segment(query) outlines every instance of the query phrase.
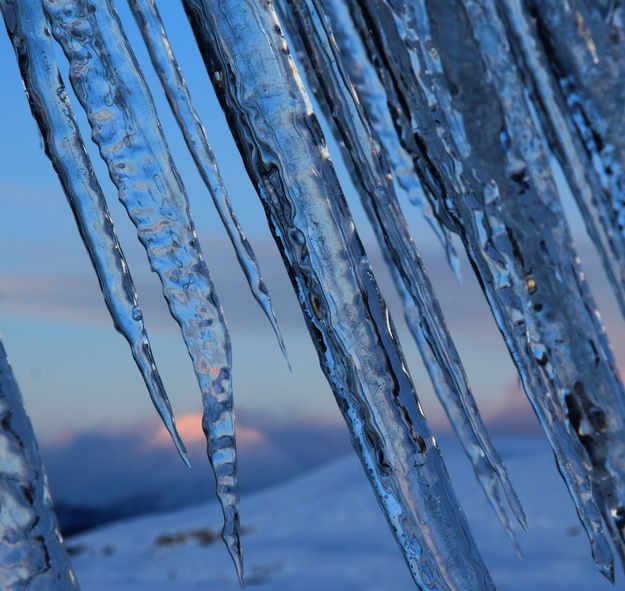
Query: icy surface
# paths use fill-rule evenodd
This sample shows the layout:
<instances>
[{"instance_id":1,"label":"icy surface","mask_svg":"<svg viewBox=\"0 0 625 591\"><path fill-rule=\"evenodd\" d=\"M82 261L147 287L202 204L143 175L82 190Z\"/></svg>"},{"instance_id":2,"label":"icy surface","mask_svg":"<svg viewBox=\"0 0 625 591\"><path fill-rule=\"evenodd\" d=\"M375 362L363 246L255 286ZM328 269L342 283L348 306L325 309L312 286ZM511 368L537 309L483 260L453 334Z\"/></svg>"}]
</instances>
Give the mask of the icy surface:
<instances>
[{"instance_id":1,"label":"icy surface","mask_svg":"<svg viewBox=\"0 0 625 591\"><path fill-rule=\"evenodd\" d=\"M345 458L291 482L242 499L244 536L249 588L261 591L388 591L410 591L414 588L354 455ZM499 591L608 591L615 588L598 574L587 551L587 543L563 484L558 476L548 444L540 439L495 439L516 484L531 525L529 532L519 534L525 560L517 559L473 477L459 445L443 440L442 449L467 516ZM235 590L237 581L227 567L221 545L210 540L218 535L218 519L208 522L206 516L212 513L203 505L181 511L147 517L114 525L69 540L77 573L85 589L97 591L158 591ZM189 534L203 528L205 533Z\"/></svg>"},{"instance_id":2,"label":"icy surface","mask_svg":"<svg viewBox=\"0 0 625 591\"><path fill-rule=\"evenodd\" d=\"M79 589L66 551L62 543L35 437L32 426L24 408L22 398L3 346L0 341L0 420L2 427L0 434L0 587L4 591L70 591Z\"/></svg>"},{"instance_id":3,"label":"icy surface","mask_svg":"<svg viewBox=\"0 0 625 591\"><path fill-rule=\"evenodd\" d=\"M523 49L520 64L525 65L526 75L535 87L537 106L543 118L547 137L561 163L584 218L589 234L597 246L623 314L625 310L625 126L622 105L625 99L625 88L622 83L625 72L625 28L623 6L618 2L579 0L572 4L561 0L508 0L505 5L514 41Z\"/></svg>"},{"instance_id":4,"label":"icy surface","mask_svg":"<svg viewBox=\"0 0 625 591\"><path fill-rule=\"evenodd\" d=\"M286 358L286 349L274 314L268 289L262 277L256 256L235 215L203 125L194 107L182 73L173 54L164 26L154 0L129 0L129 4L147 47L154 67L158 75L171 107L201 176L208 189L233 246L252 293L272 325L282 351Z\"/></svg>"},{"instance_id":5,"label":"icy surface","mask_svg":"<svg viewBox=\"0 0 625 591\"><path fill-rule=\"evenodd\" d=\"M601 322L576 256L537 125L520 74L512 58L503 26L493 2L428 2L419 5L362 1L353 3L352 15L387 91L387 104L396 115L397 133L413 157L416 169L439 200L441 219L460 234L530 398L546 430L590 538L597 563L607 576L613 576L612 555L602 527L599 505L612 530L620 519L623 488L624 435L622 406L623 390Z\"/></svg>"},{"instance_id":6,"label":"icy surface","mask_svg":"<svg viewBox=\"0 0 625 591\"><path fill-rule=\"evenodd\" d=\"M558 159L625 312L625 223L623 161L623 10L619 2L576 0L423 0L279 0L319 104L340 146L405 306L405 314L441 400L500 519L511 534L499 486L522 524L524 513L479 416L464 371L399 205L398 189L420 204L456 265L450 235L459 234L530 399L545 430L602 573L614 577L613 556L604 526L625 559L625 392L600 317L577 256L559 198L553 165ZM467 591L495 589L470 532L407 371L389 311L381 297L331 161L320 124L308 100L271 3L248 0L183 0L204 61L295 288L313 341L367 475L418 587L424 591ZM52 32L69 62L69 78L88 119L94 140L162 285L171 313L180 325L202 392L205 430L225 522L222 534L242 581L230 343L223 315L198 243L185 190L170 153L148 89L111 0L41 0ZM153 360L133 286L102 195L71 112L39 2L0 1L32 109L94 265L115 325L130 343L153 400L183 455L169 406ZM189 148L231 238L251 288L282 343L256 258L232 211L209 144L171 50L153 0L130 0L154 65ZM207 544L215 537L196 529L163 538L154 552L192 540ZM277 526L285 515L277 495L267 500ZM340 495L341 474L332 474L338 485L329 498ZM7 422L2 437L16 433Z\"/></svg>"}]
</instances>

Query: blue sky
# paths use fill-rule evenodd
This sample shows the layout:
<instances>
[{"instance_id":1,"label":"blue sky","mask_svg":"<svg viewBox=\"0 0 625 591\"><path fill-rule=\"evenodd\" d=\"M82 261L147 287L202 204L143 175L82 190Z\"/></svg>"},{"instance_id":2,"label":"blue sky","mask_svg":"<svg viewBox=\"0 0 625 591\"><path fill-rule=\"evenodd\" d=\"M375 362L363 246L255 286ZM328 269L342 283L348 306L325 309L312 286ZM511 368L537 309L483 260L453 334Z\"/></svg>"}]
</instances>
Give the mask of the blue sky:
<instances>
[{"instance_id":1,"label":"blue sky","mask_svg":"<svg viewBox=\"0 0 625 591\"><path fill-rule=\"evenodd\" d=\"M124 340L113 330L94 275L56 177L42 149L38 132L29 112L13 53L5 33L0 36L0 66L3 76L0 110L4 115L0 133L0 192L2 203L0 222L0 330L40 439L47 443L67 434L88 431L105 432L153 419L155 415ZM207 193L188 154L153 73L125 2L118 3L122 18L152 88L172 152L187 187L199 236L231 329L233 343L235 400L239 408L276 415L281 419L310 417L325 421L340 421L332 395L319 369L317 359L255 193L246 176L198 54L184 14L178 2L160 3L173 47L185 73L197 107L203 119L240 221L255 247L274 300L294 371L290 375L267 322L251 298ZM463 258L464 285L457 285L431 232L413 207L406 204L406 213L433 280L479 402L487 419L506 414L529 415L528 407L515 385L515 372L470 269ZM136 283L155 355L177 414L196 413L202 408L193 373L175 323L168 317L156 278L150 273L142 248L91 143L87 141ZM339 170L357 222L383 290L391 304L417 388L431 421L441 429L445 426L413 344L401 318L401 313L366 220L341 165ZM623 326L595 255L587 241L578 215L566 196L567 206L586 268L605 316L618 359L623 348ZM75 112L88 139L84 117L76 105ZM65 73L67 64L59 53L60 70ZM339 159L337 149L331 149L336 163Z\"/></svg>"}]
</instances>

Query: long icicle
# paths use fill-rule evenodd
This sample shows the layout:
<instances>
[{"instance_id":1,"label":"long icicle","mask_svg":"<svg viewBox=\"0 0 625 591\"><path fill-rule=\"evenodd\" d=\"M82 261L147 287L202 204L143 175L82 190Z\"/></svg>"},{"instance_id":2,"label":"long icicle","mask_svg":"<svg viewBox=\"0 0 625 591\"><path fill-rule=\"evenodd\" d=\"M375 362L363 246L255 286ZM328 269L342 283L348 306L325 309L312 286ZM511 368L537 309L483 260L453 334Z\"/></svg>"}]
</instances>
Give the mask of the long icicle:
<instances>
[{"instance_id":1,"label":"long icicle","mask_svg":"<svg viewBox=\"0 0 625 591\"><path fill-rule=\"evenodd\" d=\"M545 157L531 150L541 148L525 105L513 92L501 99L502 87L492 89L463 7L456 2L413 4L363 1L351 4L364 41L393 84L387 85L388 104L398 111L398 132L414 152L414 163L422 178L433 179L452 228L459 231L524 384L525 389L546 431L593 548L593 555L604 575L613 578L613 556L604 533L591 479L595 469L584 447L583 429L589 426L597 446L616 460L623 446L615 436L612 448L602 446L620 431L621 414L606 418L601 400L604 396L615 400L622 388L615 372L612 357L575 256ZM418 44L408 46L396 21L415 28ZM488 47L491 56L509 59L509 48ZM603 415L609 422L610 434L606 439L597 420ZM406 68L412 59L419 60L420 68ZM428 101L428 92L437 98L434 109ZM525 159L530 156L537 158L533 168ZM504 74L516 71L508 62ZM436 18L431 30L427 19ZM581 408L569 408L579 400ZM440 60L441 69L431 62Z\"/></svg>"},{"instance_id":2,"label":"long icicle","mask_svg":"<svg viewBox=\"0 0 625 591\"><path fill-rule=\"evenodd\" d=\"M495 588L481 560L451 486L439 451L422 413L397 340L391 318L382 299L349 212L325 144L325 140L302 85L271 4L252 0L183 0L212 82L227 116L249 174L256 187L295 288L324 371L351 432L353 442L383 510L420 590L484 590Z\"/></svg>"},{"instance_id":3,"label":"long icicle","mask_svg":"<svg viewBox=\"0 0 625 591\"><path fill-rule=\"evenodd\" d=\"M502 487L519 522L526 528L526 518L520 502L511 484L504 464L491 441L472 394L456 348L447 330L443 315L403 215L393 187L390 166L386 157L373 142L371 131L340 65L340 58L331 48L337 46L312 3L299 0L278 1L282 22L286 24L290 39L297 48L311 87L332 126L338 143L343 147L344 158L378 238L378 242L403 300L406 320L419 348L437 394L472 463L475 474L508 535L519 553L520 549L506 511L502 503L499 487Z\"/></svg>"},{"instance_id":4,"label":"long icicle","mask_svg":"<svg viewBox=\"0 0 625 591\"><path fill-rule=\"evenodd\" d=\"M564 329L571 335L575 334L566 315L561 316L556 323L536 318L536 338L545 349L562 385L556 390L568 412L568 420L579 436L593 464L592 479L608 530L625 567L625 393L614 357L609 345L606 332L575 253L565 222L553 233L559 243L553 250L565 266L568 262L572 271L568 278L576 289L578 313L585 314L585 332L577 328L577 333L593 340L593 350L579 351L573 342L570 351L560 349L560 337ZM473 32L501 103L506 107L504 113L514 151L523 158L537 191L552 210L560 212L561 220L565 220L537 128L526 123L532 114L526 103L527 97L521 77L510 61L510 51L505 30L494 0L463 0L472 23ZM585 360L599 365L597 374L576 369ZM562 297L555 285L549 295L554 298ZM540 288L549 288L549 284L541 284Z\"/></svg>"},{"instance_id":5,"label":"long icicle","mask_svg":"<svg viewBox=\"0 0 625 591\"><path fill-rule=\"evenodd\" d=\"M14 2L10 0L1 0L0 4L9 35L15 51L32 112L44 140L45 149L60 180L80 233L97 275L104 298L116 328L128 341L135 361L142 375L152 400L185 463L189 464L184 444L177 432L171 406L155 364L138 303L135 288L112 222L101 188L97 180L86 152L56 63L49 31L40 2Z\"/></svg>"},{"instance_id":6,"label":"long icicle","mask_svg":"<svg viewBox=\"0 0 625 591\"><path fill-rule=\"evenodd\" d=\"M288 363L286 350L272 306L270 293L262 277L256 256L235 215L203 125L192 103L190 94L169 42L164 26L154 0L127 0L135 18L168 101L184 137L186 144L207 187L233 246L239 263L245 274L250 290L270 322L279 343L280 348Z\"/></svg>"},{"instance_id":7,"label":"long icicle","mask_svg":"<svg viewBox=\"0 0 625 591\"><path fill-rule=\"evenodd\" d=\"M159 276L170 311L180 326L201 390L204 409L203 426L208 442L208 455L215 473L217 492L224 514L223 538L235 564L242 585L243 576L239 529L239 500L231 377L231 350L229 337L223 314L197 239L184 187L172 159L160 126L152 99L112 4L107 0L93 2L86 0L44 0L44 8L51 23L52 32L70 62L70 79L77 96L87 114L93 138L119 192L119 197L137 228L139 238L146 250L152 268Z\"/></svg>"},{"instance_id":8,"label":"long icicle","mask_svg":"<svg viewBox=\"0 0 625 591\"><path fill-rule=\"evenodd\" d=\"M79 588L60 534L33 428L24 407L22 398L3 346L0 341L0 450L0 505L1 509L0 530L0 587L5 591L78 591ZM12 28L13 21L7 20L7 26Z\"/></svg>"}]
</instances>

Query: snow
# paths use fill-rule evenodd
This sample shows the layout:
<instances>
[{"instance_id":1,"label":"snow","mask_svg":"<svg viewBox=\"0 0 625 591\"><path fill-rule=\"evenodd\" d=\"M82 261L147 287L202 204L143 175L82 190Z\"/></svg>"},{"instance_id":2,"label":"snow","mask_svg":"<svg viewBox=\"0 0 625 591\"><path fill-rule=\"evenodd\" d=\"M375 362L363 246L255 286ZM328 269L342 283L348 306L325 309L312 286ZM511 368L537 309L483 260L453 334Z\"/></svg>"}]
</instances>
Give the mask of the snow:
<instances>
[{"instance_id":1,"label":"snow","mask_svg":"<svg viewBox=\"0 0 625 591\"><path fill-rule=\"evenodd\" d=\"M354 453L289 482L242 498L243 545L248 587L261 591L350 591L415 590L414 585ZM525 558L519 562L474 478L464 454L455 442L441 442L447 465L485 561L500 591L579 591L615 589L594 568L587 541L545 441L538 438L515 438L496 441L509 468L511 476L528 514L530 533L518 533ZM221 542L215 539L222 518L215 502L119 523L67 540L81 586L90 591L178 591L238 589L234 569ZM622 575L618 572L616 589L624 589Z\"/></svg>"}]
</instances>

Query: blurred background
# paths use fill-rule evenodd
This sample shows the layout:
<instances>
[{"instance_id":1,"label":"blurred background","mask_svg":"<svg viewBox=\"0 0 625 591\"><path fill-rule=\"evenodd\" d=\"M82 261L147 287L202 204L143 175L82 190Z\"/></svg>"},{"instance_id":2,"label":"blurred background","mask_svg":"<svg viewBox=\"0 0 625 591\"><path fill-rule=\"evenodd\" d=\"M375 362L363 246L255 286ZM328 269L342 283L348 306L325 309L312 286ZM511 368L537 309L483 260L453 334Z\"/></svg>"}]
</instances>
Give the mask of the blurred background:
<instances>
[{"instance_id":1,"label":"blurred background","mask_svg":"<svg viewBox=\"0 0 625 591\"><path fill-rule=\"evenodd\" d=\"M190 449L193 469L184 468L158 419L123 338L115 332L56 175L41 148L41 140L29 110L11 46L5 34L0 35L0 71L4 72L0 111L5 114L0 133L0 331L37 434L64 532L70 534L121 517L175 507L212 498L212 485L200 423L201 402L192 367L175 322L168 315L156 276L149 272L148 261L92 143L82 111L76 105L75 114L80 123L134 277L155 356L170 397L182 436ZM194 166L149 63L133 19L123 1L117 6L155 97L171 151L185 182L202 247L231 331L242 489L244 494L283 481L350 451L347 431L323 375L277 249L269 233L260 202L248 180L196 48L180 3L160 3L171 42L211 140L237 215L255 249L272 296L293 369L289 372L268 323L252 298L208 194ZM517 382L515 370L469 265L459 249L463 282L459 284L447 265L441 246L418 211L405 200L405 210L486 422L494 434L540 436L540 429ZM358 227L383 293L390 305L420 399L437 439L451 438L450 428L434 396L417 350L404 323L399 302L335 145L329 144ZM570 196L562 182L562 195L582 261L600 308L619 364L625 362L624 326L602 270Z\"/></svg>"}]
</instances>

